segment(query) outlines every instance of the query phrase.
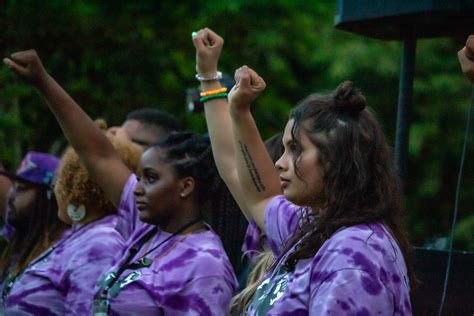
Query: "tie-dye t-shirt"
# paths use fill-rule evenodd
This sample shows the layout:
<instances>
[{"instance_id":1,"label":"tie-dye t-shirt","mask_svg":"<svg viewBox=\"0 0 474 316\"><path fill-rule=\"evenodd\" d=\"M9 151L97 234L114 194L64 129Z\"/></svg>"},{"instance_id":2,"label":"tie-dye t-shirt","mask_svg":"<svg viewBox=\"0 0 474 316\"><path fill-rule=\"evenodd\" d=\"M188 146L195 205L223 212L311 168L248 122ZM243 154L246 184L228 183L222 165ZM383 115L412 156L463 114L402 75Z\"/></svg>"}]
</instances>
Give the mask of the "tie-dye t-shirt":
<instances>
[{"instance_id":1,"label":"tie-dye t-shirt","mask_svg":"<svg viewBox=\"0 0 474 316\"><path fill-rule=\"evenodd\" d=\"M359 225L340 229L326 241L313 258L299 261L293 271L288 271L284 264L285 254L274 271L268 274L258 287L249 310L249 315L412 315L409 297L409 286L406 266L401 252L397 244L386 228L380 222L367 225ZM282 196L277 196L270 201L265 211L265 225L268 241L277 257L289 237L295 232L300 216L300 209Z\"/></svg>"},{"instance_id":2,"label":"tie-dye t-shirt","mask_svg":"<svg viewBox=\"0 0 474 316\"><path fill-rule=\"evenodd\" d=\"M58 241L52 250L48 250L31 263L13 284L8 295L2 303L3 312L7 315L86 315L90 313L94 294L94 287L101 275L111 267L115 262L116 257L122 253L124 248L124 240L115 228L117 221L116 215L110 215L90 223L74 227L63 234L62 239Z\"/></svg>"},{"instance_id":3,"label":"tie-dye t-shirt","mask_svg":"<svg viewBox=\"0 0 474 316\"><path fill-rule=\"evenodd\" d=\"M230 262L217 235L209 227L208 231L184 235L176 235L145 257L153 260L148 267L141 266L126 269L107 293L106 297L110 305L110 315L228 315L229 303L237 287L237 282ZM142 237L156 227L139 221L133 191L137 182L136 176L132 175L124 187L119 208L119 213L124 223L128 223L133 226L133 232L129 242L127 253L135 246ZM148 251L158 245L172 235L159 229L156 234L142 248L131 261L132 265ZM120 261L104 277L119 270ZM99 296L102 291L97 290Z\"/></svg>"},{"instance_id":4,"label":"tie-dye t-shirt","mask_svg":"<svg viewBox=\"0 0 474 316\"><path fill-rule=\"evenodd\" d=\"M255 263L257 255L264 251L264 245L261 243L265 243L265 238L262 234L261 230L255 222L252 220L250 220L244 238L241 250L244 255L251 261L249 262Z\"/></svg>"}]
</instances>

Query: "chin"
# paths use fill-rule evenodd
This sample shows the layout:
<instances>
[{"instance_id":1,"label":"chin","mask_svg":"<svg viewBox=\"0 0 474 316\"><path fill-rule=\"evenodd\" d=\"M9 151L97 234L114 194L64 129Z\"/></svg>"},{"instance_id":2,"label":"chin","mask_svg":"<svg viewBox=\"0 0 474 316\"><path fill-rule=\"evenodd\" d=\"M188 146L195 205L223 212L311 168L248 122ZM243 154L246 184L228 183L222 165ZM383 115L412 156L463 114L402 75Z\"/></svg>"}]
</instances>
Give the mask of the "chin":
<instances>
[{"instance_id":1,"label":"chin","mask_svg":"<svg viewBox=\"0 0 474 316\"><path fill-rule=\"evenodd\" d=\"M150 221L149 217L146 211L139 211L139 217L138 215L139 220L145 223L152 224Z\"/></svg>"},{"instance_id":2,"label":"chin","mask_svg":"<svg viewBox=\"0 0 474 316\"><path fill-rule=\"evenodd\" d=\"M139 215L139 219L140 221L148 224L155 225L161 227L165 227L168 222L165 218L157 216L150 216L150 214L146 211L140 211Z\"/></svg>"},{"instance_id":3,"label":"chin","mask_svg":"<svg viewBox=\"0 0 474 316\"><path fill-rule=\"evenodd\" d=\"M150 215L147 211L139 211L139 219L140 221L148 224L157 225L157 220L151 216Z\"/></svg>"}]
</instances>

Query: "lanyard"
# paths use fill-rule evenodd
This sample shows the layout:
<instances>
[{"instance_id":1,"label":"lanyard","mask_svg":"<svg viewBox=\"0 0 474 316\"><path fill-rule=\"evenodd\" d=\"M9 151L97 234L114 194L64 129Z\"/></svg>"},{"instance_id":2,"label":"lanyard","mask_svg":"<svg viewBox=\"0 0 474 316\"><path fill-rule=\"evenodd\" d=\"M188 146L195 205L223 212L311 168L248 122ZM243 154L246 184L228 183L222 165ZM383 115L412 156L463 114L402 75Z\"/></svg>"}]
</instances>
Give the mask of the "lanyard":
<instances>
[{"instance_id":1,"label":"lanyard","mask_svg":"<svg viewBox=\"0 0 474 316\"><path fill-rule=\"evenodd\" d=\"M158 229L156 226L150 231L146 234L129 250L129 254L119 267L117 272L108 273L105 277L102 282L102 288L96 295L95 299L104 299L107 295L109 291L126 269L137 269L151 266L153 260L145 256L158 248L193 225L201 221L200 217L184 225L174 233L161 242L157 245L148 251L133 263L131 262L136 255L141 249L147 241L148 241L157 233Z\"/></svg>"}]
</instances>

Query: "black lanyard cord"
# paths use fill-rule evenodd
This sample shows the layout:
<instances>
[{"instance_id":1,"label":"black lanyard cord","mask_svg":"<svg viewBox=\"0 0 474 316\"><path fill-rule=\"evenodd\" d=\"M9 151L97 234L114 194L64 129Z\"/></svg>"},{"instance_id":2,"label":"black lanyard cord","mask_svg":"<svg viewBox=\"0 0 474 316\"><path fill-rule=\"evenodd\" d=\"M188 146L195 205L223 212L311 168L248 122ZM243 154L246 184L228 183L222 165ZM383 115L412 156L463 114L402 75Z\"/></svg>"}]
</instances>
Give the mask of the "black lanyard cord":
<instances>
[{"instance_id":1,"label":"black lanyard cord","mask_svg":"<svg viewBox=\"0 0 474 316\"><path fill-rule=\"evenodd\" d=\"M141 238L135 245L135 246L129 249L129 254L117 270L105 285L102 290L97 293L98 295L105 296L109 289L117 282L119 278L126 269L142 267L145 265L139 263L147 255L161 246L171 239L180 234L190 227L197 223L202 221L202 218L198 218L184 225L180 228L174 233L165 239L157 245L148 251L137 260L138 264L131 264L131 262L143 246L148 241L157 233L158 229L156 226L150 231Z\"/></svg>"}]
</instances>

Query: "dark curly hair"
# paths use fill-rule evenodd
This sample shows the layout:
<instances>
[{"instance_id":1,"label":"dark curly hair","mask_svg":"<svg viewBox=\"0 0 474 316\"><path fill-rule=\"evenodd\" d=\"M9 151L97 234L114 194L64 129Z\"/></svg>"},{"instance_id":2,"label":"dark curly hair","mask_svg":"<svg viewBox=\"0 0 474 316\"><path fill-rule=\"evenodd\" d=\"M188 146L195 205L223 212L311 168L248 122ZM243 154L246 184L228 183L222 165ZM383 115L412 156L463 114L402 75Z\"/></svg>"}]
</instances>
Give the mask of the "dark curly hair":
<instances>
[{"instance_id":1,"label":"dark curly hair","mask_svg":"<svg viewBox=\"0 0 474 316\"><path fill-rule=\"evenodd\" d=\"M283 253L287 252L298 242L296 249L287 257L286 264L288 268L293 269L297 261L313 257L325 241L340 228L376 222L382 222L386 224L400 247L405 259L412 288L416 287L417 281L413 271L411 249L407 235L402 226L402 216L404 212L404 203L398 178L395 173L391 150L388 145L383 132L374 114L366 108L366 100L359 90L353 87L352 81L345 81L332 94L312 94L299 103L290 113L289 119L295 119L291 134L295 142L299 142L299 132L304 132L319 151L319 164L323 174L324 190L322 198L322 212L303 211L299 228L296 233L285 245ZM297 166L298 153L294 158L296 174L301 179Z\"/></svg>"}]
</instances>

